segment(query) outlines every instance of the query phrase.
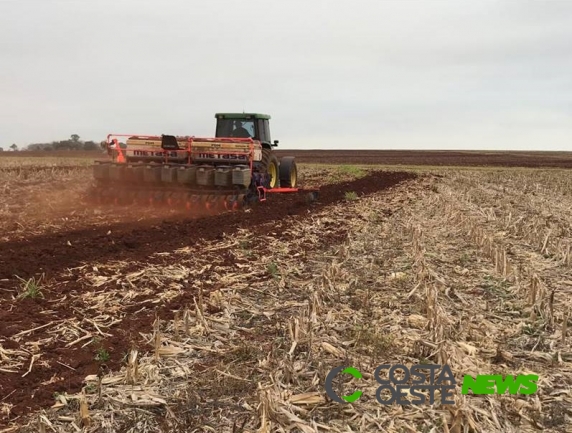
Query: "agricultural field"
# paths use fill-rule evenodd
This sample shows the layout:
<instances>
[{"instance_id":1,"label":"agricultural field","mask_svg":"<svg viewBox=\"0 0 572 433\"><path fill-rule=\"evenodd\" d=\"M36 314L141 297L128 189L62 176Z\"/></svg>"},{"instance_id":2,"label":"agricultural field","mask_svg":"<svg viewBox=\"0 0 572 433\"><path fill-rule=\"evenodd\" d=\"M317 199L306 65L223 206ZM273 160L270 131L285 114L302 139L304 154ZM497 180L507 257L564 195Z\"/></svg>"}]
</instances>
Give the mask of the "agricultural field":
<instances>
[{"instance_id":1,"label":"agricultural field","mask_svg":"<svg viewBox=\"0 0 572 433\"><path fill-rule=\"evenodd\" d=\"M447 167L427 153L402 152L406 165L383 153L340 158L335 152L301 153L299 169L307 186L321 186L320 200L311 204L296 196L277 196L247 211L198 218L177 209L88 205L83 196L91 178L92 156L74 153L46 156L18 154L0 157L0 433L15 432L397 432L570 432L572 424L572 172L565 168L572 158L566 154L503 155L470 154L469 159L449 158ZM449 364L457 382L452 405L381 405L376 399L375 368L382 364ZM463 395L460 390L464 374L539 374L538 392L528 395ZM344 405L331 400L323 388L328 371L340 365L358 367L364 377L336 384L348 394L361 389L361 399Z\"/></svg>"}]
</instances>

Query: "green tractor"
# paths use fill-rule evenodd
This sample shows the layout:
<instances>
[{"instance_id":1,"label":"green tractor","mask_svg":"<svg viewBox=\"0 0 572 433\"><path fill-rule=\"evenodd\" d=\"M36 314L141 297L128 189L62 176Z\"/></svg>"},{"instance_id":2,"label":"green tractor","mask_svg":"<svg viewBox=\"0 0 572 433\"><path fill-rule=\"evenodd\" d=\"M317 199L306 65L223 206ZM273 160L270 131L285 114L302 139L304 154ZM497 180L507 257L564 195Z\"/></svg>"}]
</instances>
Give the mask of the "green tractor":
<instances>
[{"instance_id":1,"label":"green tractor","mask_svg":"<svg viewBox=\"0 0 572 433\"><path fill-rule=\"evenodd\" d=\"M260 142L262 149L262 156L261 160L255 162L255 170L262 173L267 173L270 178L269 188L296 188L297 184L297 169L294 157L288 156L284 157L279 161L275 154L272 152L272 148L278 146L279 141L275 139L272 143L269 125L270 115L254 113L218 113L214 116L217 120L215 137L251 138L256 141Z\"/></svg>"},{"instance_id":2,"label":"green tractor","mask_svg":"<svg viewBox=\"0 0 572 433\"><path fill-rule=\"evenodd\" d=\"M94 167L95 184L94 189L103 202L128 203L134 202L165 203L172 205L182 204L189 209L199 207L229 209L236 209L254 201L264 202L269 193L291 193L308 192L311 199L317 198L318 190L298 188L298 174L295 158L290 156L283 157L279 160L272 149L278 145L278 140L272 142L270 134L269 115L253 113L218 113L214 115L217 120L215 137L204 138L192 136L108 134L106 147L111 161L97 161ZM120 143L117 137L127 137L126 143Z\"/></svg>"}]
</instances>

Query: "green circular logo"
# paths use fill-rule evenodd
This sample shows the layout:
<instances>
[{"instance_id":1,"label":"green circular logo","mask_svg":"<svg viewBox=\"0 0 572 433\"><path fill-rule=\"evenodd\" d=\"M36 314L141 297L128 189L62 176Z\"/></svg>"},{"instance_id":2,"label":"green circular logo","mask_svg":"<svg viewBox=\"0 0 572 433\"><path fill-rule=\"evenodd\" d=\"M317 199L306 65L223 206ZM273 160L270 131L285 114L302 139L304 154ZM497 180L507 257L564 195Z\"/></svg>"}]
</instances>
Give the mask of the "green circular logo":
<instances>
[{"instance_id":1,"label":"green circular logo","mask_svg":"<svg viewBox=\"0 0 572 433\"><path fill-rule=\"evenodd\" d=\"M340 373L350 374L352 376L357 379L361 379L363 377L360 371L353 367L340 366L331 370L327 376L325 382L325 388L328 395L332 400L341 403L351 403L359 399L363 393L359 390L350 395L339 397L333 389L332 383L335 377Z\"/></svg>"}]
</instances>

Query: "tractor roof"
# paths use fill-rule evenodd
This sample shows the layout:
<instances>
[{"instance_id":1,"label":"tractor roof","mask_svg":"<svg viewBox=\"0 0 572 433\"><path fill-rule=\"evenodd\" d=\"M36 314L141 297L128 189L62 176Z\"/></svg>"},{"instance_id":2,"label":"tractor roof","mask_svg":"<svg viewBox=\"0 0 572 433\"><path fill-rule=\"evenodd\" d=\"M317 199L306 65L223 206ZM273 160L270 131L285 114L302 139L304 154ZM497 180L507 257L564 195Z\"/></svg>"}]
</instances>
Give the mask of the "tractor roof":
<instances>
[{"instance_id":1,"label":"tractor roof","mask_svg":"<svg viewBox=\"0 0 572 433\"><path fill-rule=\"evenodd\" d=\"M271 117L270 115L255 113L216 113L215 118L238 119L248 119L252 118L257 119L270 119Z\"/></svg>"}]
</instances>

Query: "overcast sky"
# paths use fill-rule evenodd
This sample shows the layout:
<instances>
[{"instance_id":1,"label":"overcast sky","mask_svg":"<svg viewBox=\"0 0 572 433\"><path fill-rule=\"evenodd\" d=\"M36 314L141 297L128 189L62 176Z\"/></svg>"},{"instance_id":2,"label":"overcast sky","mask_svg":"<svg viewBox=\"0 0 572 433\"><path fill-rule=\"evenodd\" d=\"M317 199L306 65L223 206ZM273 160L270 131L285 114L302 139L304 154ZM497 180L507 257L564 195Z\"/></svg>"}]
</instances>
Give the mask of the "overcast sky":
<instances>
[{"instance_id":1,"label":"overcast sky","mask_svg":"<svg viewBox=\"0 0 572 433\"><path fill-rule=\"evenodd\" d=\"M84 139L103 140L108 132L213 136L216 111L253 111L271 114L272 139L280 139L280 148L319 148L516 149L569 150L572 144L572 1L412 0L204 0L0 0L0 147L63 139L76 132Z\"/></svg>"}]
</instances>

